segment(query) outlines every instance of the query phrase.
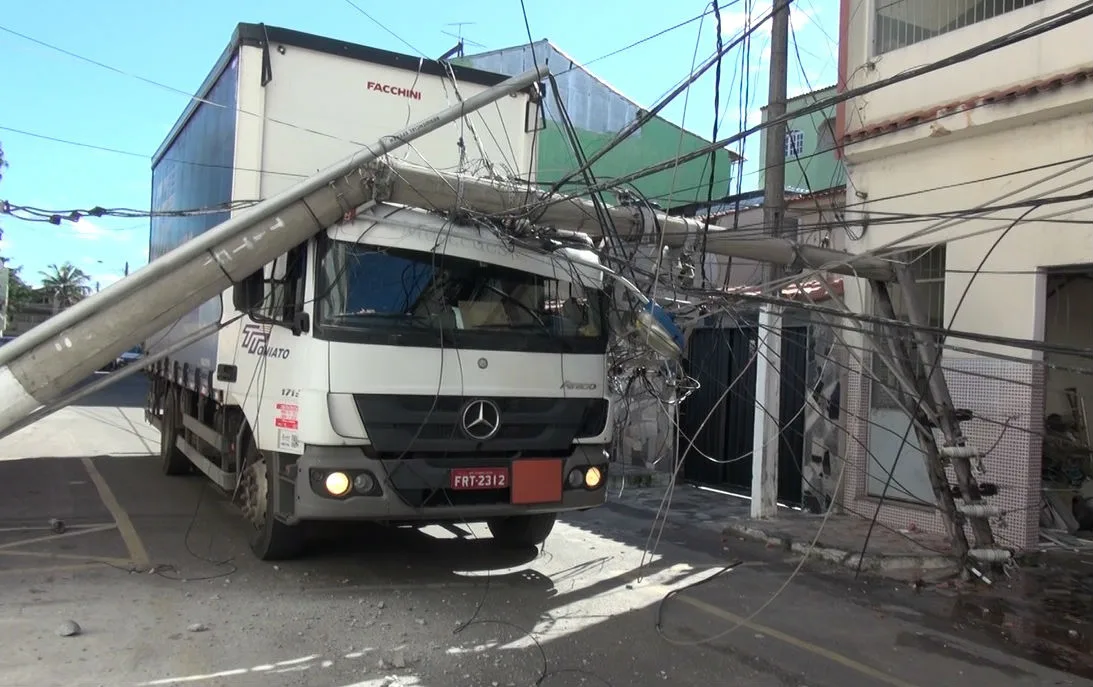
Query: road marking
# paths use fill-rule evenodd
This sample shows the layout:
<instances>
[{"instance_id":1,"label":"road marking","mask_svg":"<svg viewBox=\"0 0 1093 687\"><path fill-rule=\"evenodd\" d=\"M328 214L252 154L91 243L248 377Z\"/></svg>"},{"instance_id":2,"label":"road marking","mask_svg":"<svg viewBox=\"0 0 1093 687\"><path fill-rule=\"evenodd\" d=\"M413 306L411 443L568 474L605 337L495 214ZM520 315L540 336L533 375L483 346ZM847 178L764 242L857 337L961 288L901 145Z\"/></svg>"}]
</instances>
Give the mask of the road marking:
<instances>
[{"instance_id":1,"label":"road marking","mask_svg":"<svg viewBox=\"0 0 1093 687\"><path fill-rule=\"evenodd\" d=\"M112 523L111 524L101 525L80 530L75 530L62 533L49 535L0 544L0 550L12 549L29 544L54 541L59 539L68 538L101 532L113 530L117 528L116 524Z\"/></svg>"},{"instance_id":2,"label":"road marking","mask_svg":"<svg viewBox=\"0 0 1093 687\"><path fill-rule=\"evenodd\" d=\"M94 562L122 566L132 566L136 564L133 560L122 558L87 555L52 553L54 552L23 551L8 549L0 550L0 556L16 556L33 557L86 562Z\"/></svg>"},{"instance_id":3,"label":"road marking","mask_svg":"<svg viewBox=\"0 0 1093 687\"><path fill-rule=\"evenodd\" d=\"M26 532L37 531L54 531L50 526L24 526L22 527L10 527L0 528L0 533ZM74 531L105 526L114 527L115 523L111 522L109 523L95 523L76 525L66 525L66 531Z\"/></svg>"},{"instance_id":4,"label":"road marking","mask_svg":"<svg viewBox=\"0 0 1093 687\"><path fill-rule=\"evenodd\" d=\"M119 532L129 552L131 559L139 565L150 563L150 558L131 520L90 458L83 457L82 462L103 503L115 520Z\"/></svg>"},{"instance_id":5,"label":"road marking","mask_svg":"<svg viewBox=\"0 0 1093 687\"><path fill-rule=\"evenodd\" d=\"M843 666L858 673L895 687L917 687L917 685L888 674L833 651L775 629L751 621L718 607L683 594L677 594L675 599L696 609L726 621L743 626Z\"/></svg>"},{"instance_id":6,"label":"road marking","mask_svg":"<svg viewBox=\"0 0 1093 687\"><path fill-rule=\"evenodd\" d=\"M307 587L300 591L304 593L317 593L328 594L340 592L374 592L400 590L420 590L425 589L434 590L467 589L481 588L488 583L491 588L509 588L515 585L495 579L487 581L486 576L480 576L480 582L441 582L410 584L358 584L348 583L338 586Z\"/></svg>"},{"instance_id":7,"label":"road marking","mask_svg":"<svg viewBox=\"0 0 1093 687\"><path fill-rule=\"evenodd\" d=\"M30 575L40 575L54 573L69 572L73 572L95 568L101 568L102 562L90 562L88 563L39 567L0 569L0 575L10 575L16 573Z\"/></svg>"}]
</instances>

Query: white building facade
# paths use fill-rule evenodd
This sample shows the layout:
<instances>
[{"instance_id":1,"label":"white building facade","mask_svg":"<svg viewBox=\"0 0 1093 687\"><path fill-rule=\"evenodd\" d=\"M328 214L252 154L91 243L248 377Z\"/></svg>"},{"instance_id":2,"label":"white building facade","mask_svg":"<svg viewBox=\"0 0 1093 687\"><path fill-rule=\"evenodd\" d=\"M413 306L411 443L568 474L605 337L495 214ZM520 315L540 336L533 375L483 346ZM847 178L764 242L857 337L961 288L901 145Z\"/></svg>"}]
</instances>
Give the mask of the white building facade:
<instances>
[{"instance_id":1,"label":"white building facade","mask_svg":"<svg viewBox=\"0 0 1093 687\"><path fill-rule=\"evenodd\" d=\"M837 131L847 169L846 246L851 252L878 251L910 258L920 284L919 297L933 325L997 338L989 342L947 335L941 364L958 408L970 409L976 417L963 425L970 442L985 454L977 480L998 488L986 501L1001 507L1006 516L993 524L997 539L1020 550L1033 546L1039 537L1042 440L1045 414L1067 412L1066 389L1074 389L1093 408L1093 376L1064 368L1093 368L1093 357L1064 359L1057 353L1043 352L1045 345L1093 349L1093 273L1093 199L1064 202L1066 196L1093 190L1093 18L1083 18L1047 33L847 101L837 110ZM1082 4L1076 0L841 0L840 89L853 89L947 58ZM844 501L848 509L871 518L881 502L879 521L893 528L944 532L924 464L907 417L885 390L889 378L861 334L848 331L846 345L852 356L844 401L847 433ZM856 312L874 311L868 284L848 278L845 288L847 305ZM986 206L996 208L972 217L962 211ZM1045 343L1018 345L1008 339Z\"/></svg>"}]
</instances>

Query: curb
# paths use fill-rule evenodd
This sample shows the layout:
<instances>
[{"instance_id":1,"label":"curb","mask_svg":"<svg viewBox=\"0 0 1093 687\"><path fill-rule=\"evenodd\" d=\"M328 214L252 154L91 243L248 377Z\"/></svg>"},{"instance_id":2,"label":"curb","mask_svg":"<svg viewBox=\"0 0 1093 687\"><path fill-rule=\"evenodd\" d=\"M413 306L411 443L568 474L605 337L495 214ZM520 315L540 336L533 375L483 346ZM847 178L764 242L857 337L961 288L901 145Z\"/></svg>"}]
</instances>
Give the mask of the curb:
<instances>
[{"instance_id":1,"label":"curb","mask_svg":"<svg viewBox=\"0 0 1093 687\"><path fill-rule=\"evenodd\" d=\"M771 535L757 528L746 525L732 523L724 527L723 534L760 542L804 556L814 557L829 563L856 571L861 560L861 571L884 575L914 573L928 573L932 576L943 576L954 575L960 572L960 568L955 558L934 554L885 554L867 553L863 556L859 551L850 551L819 545L811 546L811 541L795 541L790 537Z\"/></svg>"},{"instance_id":2,"label":"curb","mask_svg":"<svg viewBox=\"0 0 1093 687\"><path fill-rule=\"evenodd\" d=\"M608 471L607 485L609 489L617 489L621 487L628 489L642 489L663 488L667 487L671 480L671 474L657 471L632 471L626 472L619 471Z\"/></svg>"}]
</instances>

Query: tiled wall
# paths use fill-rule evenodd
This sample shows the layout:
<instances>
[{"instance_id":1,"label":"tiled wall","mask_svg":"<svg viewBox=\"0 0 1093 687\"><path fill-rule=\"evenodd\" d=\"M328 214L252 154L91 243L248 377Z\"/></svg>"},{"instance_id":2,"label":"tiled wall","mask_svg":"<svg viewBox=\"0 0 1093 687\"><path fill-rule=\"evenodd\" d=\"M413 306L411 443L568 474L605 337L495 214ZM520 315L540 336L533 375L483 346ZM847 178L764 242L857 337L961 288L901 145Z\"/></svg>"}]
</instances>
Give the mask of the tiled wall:
<instances>
[{"instance_id":1,"label":"tiled wall","mask_svg":"<svg viewBox=\"0 0 1093 687\"><path fill-rule=\"evenodd\" d=\"M962 425L969 443L987 454L983 461L984 473L976 476L979 481L998 484L999 495L985 499L988 504L999 505L1005 514L1001 521L991 520L996 540L1001 544L1021 550L1034 547L1039 535L1041 436L1043 423L1044 368L1041 364L1012 362L993 358L955 358L948 355L942 364L956 407L971 409L978 417ZM878 499L866 497L866 470L868 458L865 447L851 439L847 441L846 456L849 471L845 478L844 503L850 511L870 518L876 511ZM845 425L849 435L859 437L868 445L869 385L858 363L851 362L846 398L847 416ZM919 530L946 534L938 511L900 503L887 502L882 505L878 519L883 524L900 530L912 525ZM950 484L956 479L948 469Z\"/></svg>"}]
</instances>

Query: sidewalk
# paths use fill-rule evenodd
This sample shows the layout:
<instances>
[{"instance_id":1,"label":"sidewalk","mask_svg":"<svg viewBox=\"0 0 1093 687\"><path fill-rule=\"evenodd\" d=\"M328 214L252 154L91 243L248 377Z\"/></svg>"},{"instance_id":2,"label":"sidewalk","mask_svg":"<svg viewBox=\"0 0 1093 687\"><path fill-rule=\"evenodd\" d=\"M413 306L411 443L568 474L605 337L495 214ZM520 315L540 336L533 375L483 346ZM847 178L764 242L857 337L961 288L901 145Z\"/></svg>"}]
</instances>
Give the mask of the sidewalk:
<instances>
[{"instance_id":1,"label":"sidewalk","mask_svg":"<svg viewBox=\"0 0 1093 687\"><path fill-rule=\"evenodd\" d=\"M933 581L946 578L960 572L947 541L944 537L918 532L896 532L878 523L869 535L868 549L862 554L870 524L869 520L857 516L833 514L826 517L786 508L780 509L777 518L766 520L750 519L750 499L720 491L682 483L675 486L669 504L665 500L669 475L653 475L653 486L636 486L632 482L648 484L649 478L627 475L625 482L619 475L611 482L608 502L626 508L641 510L651 517L666 510L668 522L678 526L693 527L715 532L724 537L758 542L856 571L861 560L861 571L894 579Z\"/></svg>"},{"instance_id":2,"label":"sidewalk","mask_svg":"<svg viewBox=\"0 0 1093 687\"><path fill-rule=\"evenodd\" d=\"M902 580L936 581L959 573L959 566L951 554L950 544L944 537L918 532L898 532L877 524L869 534L870 521L857 516L833 514L826 518L822 515L809 514L783 509L775 520L756 520L745 517L730 519L724 527L725 535L762 542L850 569L862 571Z\"/></svg>"}]
</instances>

